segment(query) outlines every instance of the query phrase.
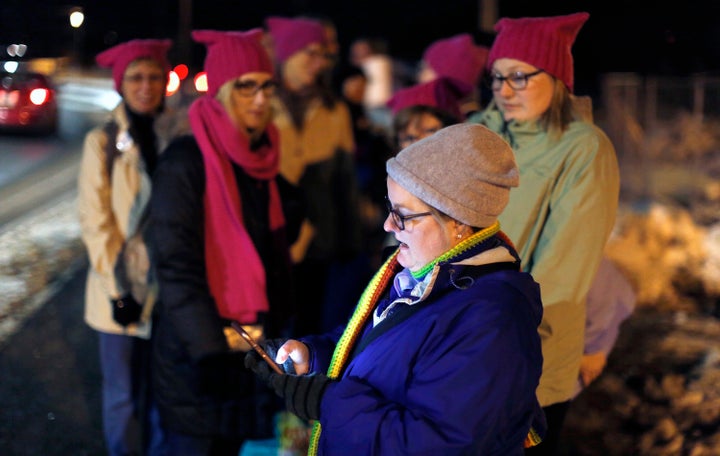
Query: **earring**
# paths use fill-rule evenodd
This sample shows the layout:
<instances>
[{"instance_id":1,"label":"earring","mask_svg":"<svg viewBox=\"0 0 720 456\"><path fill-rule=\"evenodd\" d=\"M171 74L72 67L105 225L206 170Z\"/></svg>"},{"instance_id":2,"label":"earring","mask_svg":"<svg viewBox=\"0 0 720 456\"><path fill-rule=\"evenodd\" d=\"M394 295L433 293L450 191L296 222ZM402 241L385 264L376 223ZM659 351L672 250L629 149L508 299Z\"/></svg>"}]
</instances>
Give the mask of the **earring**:
<instances>
[{"instance_id":1,"label":"earring","mask_svg":"<svg viewBox=\"0 0 720 456\"><path fill-rule=\"evenodd\" d=\"M462 234L460 233L459 233L455 236L459 239L462 238Z\"/></svg>"}]
</instances>

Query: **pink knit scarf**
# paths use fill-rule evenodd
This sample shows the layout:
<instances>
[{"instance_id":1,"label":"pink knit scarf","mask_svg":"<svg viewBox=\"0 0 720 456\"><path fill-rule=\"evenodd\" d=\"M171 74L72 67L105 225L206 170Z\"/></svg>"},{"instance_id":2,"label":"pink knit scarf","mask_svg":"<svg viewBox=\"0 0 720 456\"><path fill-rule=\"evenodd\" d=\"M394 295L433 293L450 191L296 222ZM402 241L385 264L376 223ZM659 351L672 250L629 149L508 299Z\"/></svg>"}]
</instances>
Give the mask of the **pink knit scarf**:
<instances>
[{"instance_id":1,"label":"pink knit scarf","mask_svg":"<svg viewBox=\"0 0 720 456\"><path fill-rule=\"evenodd\" d=\"M220 316L244 323L253 323L257 321L257 313L268 311L265 271L262 262L244 225L240 197L231 163L239 165L245 173L256 179L267 180L269 185L269 223L272 231L282 227L285 222L275 178L279 167L279 139L277 129L270 123L266 129L270 144L251 151L248 136L240 132L223 107L215 98L203 97L194 102L189 109L190 125L202 153L205 169L206 182L204 204L205 256L208 284Z\"/></svg>"}]
</instances>

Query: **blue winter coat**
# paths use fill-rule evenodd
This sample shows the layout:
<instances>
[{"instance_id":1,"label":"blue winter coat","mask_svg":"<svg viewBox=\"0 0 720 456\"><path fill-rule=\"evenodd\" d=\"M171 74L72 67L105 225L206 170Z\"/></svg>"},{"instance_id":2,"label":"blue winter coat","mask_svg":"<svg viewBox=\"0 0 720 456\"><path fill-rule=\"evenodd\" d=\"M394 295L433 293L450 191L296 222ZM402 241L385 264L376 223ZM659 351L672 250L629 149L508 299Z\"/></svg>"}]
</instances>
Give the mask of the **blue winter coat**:
<instances>
[{"instance_id":1,"label":"blue winter coat","mask_svg":"<svg viewBox=\"0 0 720 456\"><path fill-rule=\"evenodd\" d=\"M387 455L399 454L448 455L523 455L523 443L534 417L544 421L535 395L542 367L542 355L537 328L543 314L539 287L530 275L511 268L498 268L494 265L466 265L478 257L458 263L435 266L432 279L422 301L407 308L414 310L396 314L372 328L366 329L340 379L328 386L322 400L320 418L322 429L318 454ZM340 338L337 334L305 338L313 356L313 370L326 373L335 342ZM465 285L471 281L461 277L473 277L472 285L465 289L459 289L451 283L451 276L456 284Z\"/></svg>"}]
</instances>

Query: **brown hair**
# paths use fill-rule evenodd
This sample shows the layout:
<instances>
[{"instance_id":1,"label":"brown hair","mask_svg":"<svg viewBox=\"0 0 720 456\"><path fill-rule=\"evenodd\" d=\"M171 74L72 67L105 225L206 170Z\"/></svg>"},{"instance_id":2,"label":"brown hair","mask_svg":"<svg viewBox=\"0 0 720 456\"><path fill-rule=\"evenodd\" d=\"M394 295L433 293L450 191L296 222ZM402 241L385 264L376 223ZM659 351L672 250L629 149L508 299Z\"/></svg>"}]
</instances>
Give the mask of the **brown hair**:
<instances>
[{"instance_id":1,"label":"brown hair","mask_svg":"<svg viewBox=\"0 0 720 456\"><path fill-rule=\"evenodd\" d=\"M553 77L554 88L553 89L553 94L550 105L546 112L540 117L540 124L553 140L558 140L571 122L575 119L576 115L572 103L570 93L564 82L557 78Z\"/></svg>"},{"instance_id":2,"label":"brown hair","mask_svg":"<svg viewBox=\"0 0 720 456\"><path fill-rule=\"evenodd\" d=\"M435 107L427 105L412 105L401 110L394 116L392 125L393 137L393 142L396 148L399 143L398 134L405 130L411 125L419 121L423 114L428 114L438 119L443 127L458 123L458 119L445 111Z\"/></svg>"}]
</instances>

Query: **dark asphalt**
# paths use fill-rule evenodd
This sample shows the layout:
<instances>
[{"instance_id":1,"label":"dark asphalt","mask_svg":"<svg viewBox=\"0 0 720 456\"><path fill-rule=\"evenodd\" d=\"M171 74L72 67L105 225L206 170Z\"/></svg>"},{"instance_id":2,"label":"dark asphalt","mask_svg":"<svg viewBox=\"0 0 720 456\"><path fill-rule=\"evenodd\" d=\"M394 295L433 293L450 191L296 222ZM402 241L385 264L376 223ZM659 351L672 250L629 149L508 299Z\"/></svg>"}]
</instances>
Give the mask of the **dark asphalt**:
<instances>
[{"instance_id":1,"label":"dark asphalt","mask_svg":"<svg viewBox=\"0 0 720 456\"><path fill-rule=\"evenodd\" d=\"M21 329L3 343L0 349L0 456L76 456L105 454L101 423L100 398L100 377L97 336L83 321L83 302L86 267L81 267L65 285L27 320Z\"/></svg>"}]
</instances>

